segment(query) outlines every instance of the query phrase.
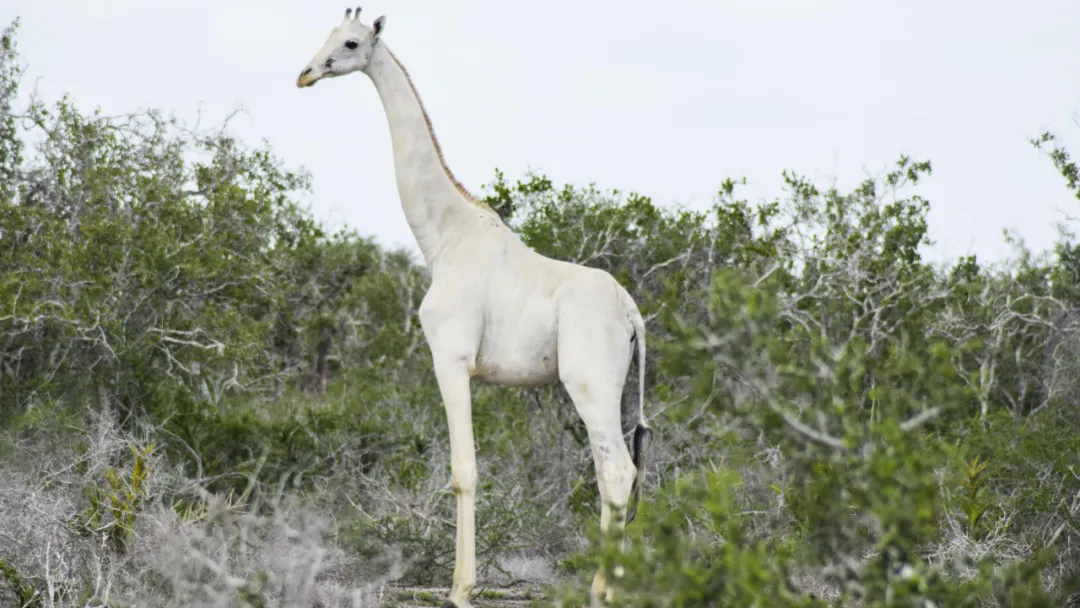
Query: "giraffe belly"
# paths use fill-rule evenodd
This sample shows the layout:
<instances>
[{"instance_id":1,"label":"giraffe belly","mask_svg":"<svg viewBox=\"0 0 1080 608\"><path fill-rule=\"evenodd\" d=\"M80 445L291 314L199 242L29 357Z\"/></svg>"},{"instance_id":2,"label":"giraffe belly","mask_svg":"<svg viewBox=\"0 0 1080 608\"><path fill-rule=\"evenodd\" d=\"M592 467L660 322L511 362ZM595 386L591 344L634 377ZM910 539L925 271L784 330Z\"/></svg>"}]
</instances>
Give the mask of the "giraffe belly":
<instances>
[{"instance_id":1,"label":"giraffe belly","mask_svg":"<svg viewBox=\"0 0 1080 608\"><path fill-rule=\"evenodd\" d=\"M517 387L534 387L550 383L558 378L558 366L555 339L542 340L522 340L512 345L483 348L477 357L474 370L473 377L488 383Z\"/></svg>"}]
</instances>

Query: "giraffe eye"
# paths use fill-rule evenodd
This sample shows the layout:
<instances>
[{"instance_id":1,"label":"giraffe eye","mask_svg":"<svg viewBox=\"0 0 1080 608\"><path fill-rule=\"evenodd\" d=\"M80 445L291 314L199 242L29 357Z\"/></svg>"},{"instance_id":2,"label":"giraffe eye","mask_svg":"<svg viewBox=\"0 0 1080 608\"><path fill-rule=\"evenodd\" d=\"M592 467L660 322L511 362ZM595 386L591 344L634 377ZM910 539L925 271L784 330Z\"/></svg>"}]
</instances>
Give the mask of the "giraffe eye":
<instances>
[{"instance_id":1,"label":"giraffe eye","mask_svg":"<svg viewBox=\"0 0 1080 608\"><path fill-rule=\"evenodd\" d=\"M351 50L355 50L358 46L358 42L351 40L345 43L345 47Z\"/></svg>"}]
</instances>

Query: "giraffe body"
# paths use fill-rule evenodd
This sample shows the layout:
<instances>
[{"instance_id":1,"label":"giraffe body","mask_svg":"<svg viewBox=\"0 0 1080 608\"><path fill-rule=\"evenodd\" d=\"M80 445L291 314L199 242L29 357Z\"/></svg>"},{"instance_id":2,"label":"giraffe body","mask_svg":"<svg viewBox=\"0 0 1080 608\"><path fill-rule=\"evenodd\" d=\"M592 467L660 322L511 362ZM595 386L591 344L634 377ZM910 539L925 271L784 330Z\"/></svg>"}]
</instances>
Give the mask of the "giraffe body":
<instances>
[{"instance_id":1,"label":"giraffe body","mask_svg":"<svg viewBox=\"0 0 1080 608\"><path fill-rule=\"evenodd\" d=\"M407 72L380 39L386 21L381 16L369 27L362 24L351 10L297 79L298 87L311 86L321 79L362 71L371 78L381 98L390 129L398 190L405 215L433 278L418 311L446 412L451 448L451 484L456 497L457 517L455 567L449 605L467 608L476 584L475 531L475 500L477 481L470 392L472 379L505 386L534 387L558 381L564 385L588 431L601 497L601 529L622 528L635 484L639 493L644 473L642 454L651 434L643 417L645 328L636 304L626 290L607 272L546 257L526 246L491 209L471 196L451 174L444 161L427 114ZM638 357L639 406L632 458L622 435L621 398L631 358ZM592 585L594 603L610 597L603 572L597 572Z\"/></svg>"}]
</instances>

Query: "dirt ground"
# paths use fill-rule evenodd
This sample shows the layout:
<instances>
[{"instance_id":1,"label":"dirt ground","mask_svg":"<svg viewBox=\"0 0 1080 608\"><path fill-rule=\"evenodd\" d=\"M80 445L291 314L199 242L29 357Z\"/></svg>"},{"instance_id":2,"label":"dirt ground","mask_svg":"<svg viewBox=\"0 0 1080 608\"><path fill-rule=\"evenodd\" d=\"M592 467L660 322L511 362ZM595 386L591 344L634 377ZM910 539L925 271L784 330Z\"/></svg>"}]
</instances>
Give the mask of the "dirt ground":
<instances>
[{"instance_id":1,"label":"dirt ground","mask_svg":"<svg viewBox=\"0 0 1080 608\"><path fill-rule=\"evenodd\" d=\"M480 588L472 601L473 608L522 608L530 606L532 602L543 598L541 587L534 585L518 585L511 587L495 587ZM407 588L397 588L389 591L381 604L382 607L413 608L439 607L446 601L450 588L430 587L409 587Z\"/></svg>"}]
</instances>

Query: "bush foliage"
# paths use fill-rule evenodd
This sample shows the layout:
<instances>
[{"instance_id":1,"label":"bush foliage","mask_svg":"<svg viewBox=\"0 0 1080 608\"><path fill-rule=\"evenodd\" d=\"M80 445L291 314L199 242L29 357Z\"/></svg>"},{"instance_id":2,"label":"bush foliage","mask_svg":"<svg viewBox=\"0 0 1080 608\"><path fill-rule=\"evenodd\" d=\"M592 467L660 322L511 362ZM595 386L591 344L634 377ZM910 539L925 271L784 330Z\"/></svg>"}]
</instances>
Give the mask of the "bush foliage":
<instances>
[{"instance_id":1,"label":"bush foliage","mask_svg":"<svg viewBox=\"0 0 1080 608\"><path fill-rule=\"evenodd\" d=\"M597 534L598 496L585 430L560 386L523 391L476 385L474 409L480 471L477 544L483 584L544 583L544 604L583 605L593 567L606 567L619 606L1061 606L1073 592L1080 567L1080 281L1080 242L1064 227L1051 251L1033 252L1013 238L1014 255L992 264L968 256L940 266L926 262L928 202L916 192L931 175L931 162L902 157L888 170L845 193L786 172L782 196L756 205L740 198L740 182L726 179L706 210L662 206L638 194L561 184L533 173L513 182L497 171L484 196L526 243L546 255L608 270L631 291L648 322L647 415L655 433L645 503L621 540ZM390 599L386 586L447 584L453 565L453 510L444 417L416 313L429 276L408 252L386 249L353 229L330 232L307 211L310 177L287 166L269 147L249 148L220 128L198 131L156 110L116 116L81 112L68 97L52 103L21 96L15 22L4 31L0 53L0 590L27 606L137 605L151 599L176 605L369 605ZM1032 139L1080 199L1076 164L1052 133Z\"/></svg>"}]
</instances>

